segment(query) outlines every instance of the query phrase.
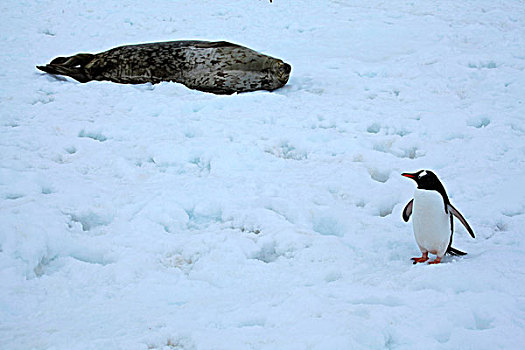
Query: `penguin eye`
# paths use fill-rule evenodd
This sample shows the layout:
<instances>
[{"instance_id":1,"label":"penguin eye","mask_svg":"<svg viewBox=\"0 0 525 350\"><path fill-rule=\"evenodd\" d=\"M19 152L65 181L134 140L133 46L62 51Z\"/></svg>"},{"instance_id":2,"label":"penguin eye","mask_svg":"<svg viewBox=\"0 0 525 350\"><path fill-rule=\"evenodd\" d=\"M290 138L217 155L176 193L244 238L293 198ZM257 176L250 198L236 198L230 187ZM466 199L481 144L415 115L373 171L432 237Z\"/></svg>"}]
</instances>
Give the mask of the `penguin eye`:
<instances>
[{"instance_id":1,"label":"penguin eye","mask_svg":"<svg viewBox=\"0 0 525 350\"><path fill-rule=\"evenodd\" d=\"M427 175L427 173L428 172L424 171L420 173L418 177L419 179L422 178L422 177Z\"/></svg>"}]
</instances>

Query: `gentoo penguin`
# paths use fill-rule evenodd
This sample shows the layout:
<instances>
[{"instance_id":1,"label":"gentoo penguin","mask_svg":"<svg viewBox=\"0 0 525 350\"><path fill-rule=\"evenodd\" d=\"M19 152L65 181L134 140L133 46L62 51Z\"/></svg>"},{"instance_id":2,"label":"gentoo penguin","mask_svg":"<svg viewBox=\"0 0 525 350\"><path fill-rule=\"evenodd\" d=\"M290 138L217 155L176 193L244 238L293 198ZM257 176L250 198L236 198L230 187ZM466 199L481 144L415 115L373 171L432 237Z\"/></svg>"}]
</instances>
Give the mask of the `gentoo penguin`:
<instances>
[{"instance_id":1,"label":"gentoo penguin","mask_svg":"<svg viewBox=\"0 0 525 350\"><path fill-rule=\"evenodd\" d=\"M474 232L462 215L450 202L444 187L438 178L432 171L426 170L421 170L414 173L403 173L402 175L415 181L417 185L413 199L409 201L402 212L402 217L406 223L413 213L413 228L416 241L422 253L422 256L413 258L414 264L428 260L428 252L437 256L430 264L438 264L446 252L452 255L465 255L466 253L452 247L453 227L453 216L455 216L465 227L470 235L475 238Z\"/></svg>"}]
</instances>

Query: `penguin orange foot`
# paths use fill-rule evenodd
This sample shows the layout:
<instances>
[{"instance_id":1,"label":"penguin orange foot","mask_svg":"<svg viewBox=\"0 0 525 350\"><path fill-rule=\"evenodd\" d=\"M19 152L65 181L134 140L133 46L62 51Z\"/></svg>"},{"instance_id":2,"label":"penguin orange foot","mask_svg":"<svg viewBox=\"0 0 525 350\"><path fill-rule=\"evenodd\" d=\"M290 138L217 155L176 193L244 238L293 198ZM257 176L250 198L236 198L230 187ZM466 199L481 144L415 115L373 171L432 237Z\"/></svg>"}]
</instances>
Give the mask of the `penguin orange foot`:
<instances>
[{"instance_id":1,"label":"penguin orange foot","mask_svg":"<svg viewBox=\"0 0 525 350\"><path fill-rule=\"evenodd\" d=\"M428 259L429 261L428 254L429 253L423 253L421 257L415 257L410 260L412 260L414 261L413 264L422 263L427 261Z\"/></svg>"},{"instance_id":2,"label":"penguin orange foot","mask_svg":"<svg viewBox=\"0 0 525 350\"><path fill-rule=\"evenodd\" d=\"M436 259L428 263L431 264L439 264L441 262L441 258L437 257L436 258Z\"/></svg>"}]
</instances>

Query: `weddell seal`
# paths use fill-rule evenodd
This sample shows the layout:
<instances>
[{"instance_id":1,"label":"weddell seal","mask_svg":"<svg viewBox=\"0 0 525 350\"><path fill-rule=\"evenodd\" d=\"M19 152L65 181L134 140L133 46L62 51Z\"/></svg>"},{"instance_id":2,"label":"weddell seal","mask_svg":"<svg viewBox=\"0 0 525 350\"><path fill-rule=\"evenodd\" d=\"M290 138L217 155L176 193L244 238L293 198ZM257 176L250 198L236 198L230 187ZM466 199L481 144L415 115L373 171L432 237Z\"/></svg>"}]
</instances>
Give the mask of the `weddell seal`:
<instances>
[{"instance_id":1,"label":"weddell seal","mask_svg":"<svg viewBox=\"0 0 525 350\"><path fill-rule=\"evenodd\" d=\"M285 85L289 78L291 66L279 59L262 54L243 46L223 41L214 42L204 41L172 41L121 46L97 54L81 53L68 57L56 57L48 65L36 67L46 73L68 76L82 83L94 80L128 84L157 83L164 81L171 81L181 83L191 89L218 94L228 94L261 90L273 91Z\"/></svg>"}]
</instances>

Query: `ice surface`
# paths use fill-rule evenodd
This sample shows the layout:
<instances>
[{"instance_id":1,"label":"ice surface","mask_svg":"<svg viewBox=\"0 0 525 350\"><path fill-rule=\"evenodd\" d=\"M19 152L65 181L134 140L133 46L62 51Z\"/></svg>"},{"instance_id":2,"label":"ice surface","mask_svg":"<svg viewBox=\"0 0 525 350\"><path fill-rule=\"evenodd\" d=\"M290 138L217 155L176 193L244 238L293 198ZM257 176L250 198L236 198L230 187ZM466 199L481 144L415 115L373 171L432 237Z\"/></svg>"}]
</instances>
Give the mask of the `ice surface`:
<instances>
[{"instance_id":1,"label":"ice surface","mask_svg":"<svg viewBox=\"0 0 525 350\"><path fill-rule=\"evenodd\" d=\"M216 1L2 1L0 65L0 349L182 349L186 350L235 349L521 349L525 340L525 276L522 265L525 242L525 12L521 1L401 2L246 0ZM196 92L174 83L123 85L101 82L81 84L70 79L42 74L35 68L57 56L100 51L124 44L180 39L229 40L290 62L294 68L289 83L279 91L222 96ZM470 253L464 257L446 257L440 266L412 265L409 258L419 253L410 224L403 223L400 213L414 191L414 183L400 176L401 172L432 168L444 182L452 202L464 215L477 235L474 241L458 222L453 245Z\"/></svg>"}]
</instances>

